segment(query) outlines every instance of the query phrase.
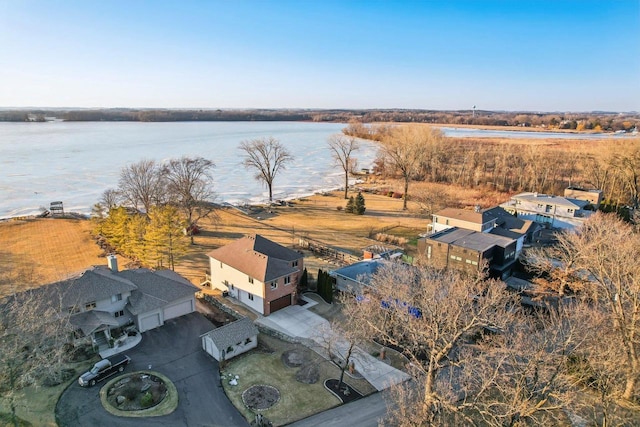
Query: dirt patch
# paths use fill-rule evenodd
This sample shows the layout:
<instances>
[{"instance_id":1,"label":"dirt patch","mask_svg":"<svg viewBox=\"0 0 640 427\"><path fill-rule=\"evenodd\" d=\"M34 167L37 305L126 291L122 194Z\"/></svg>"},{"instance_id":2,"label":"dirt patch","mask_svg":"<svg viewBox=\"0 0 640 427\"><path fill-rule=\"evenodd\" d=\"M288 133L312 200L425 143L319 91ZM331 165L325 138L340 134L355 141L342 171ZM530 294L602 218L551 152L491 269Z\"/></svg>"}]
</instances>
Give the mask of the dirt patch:
<instances>
[{"instance_id":1,"label":"dirt patch","mask_svg":"<svg viewBox=\"0 0 640 427\"><path fill-rule=\"evenodd\" d=\"M295 377L297 381L306 384L315 384L319 379L320 372L317 364L313 363L309 363L299 369L296 373Z\"/></svg>"},{"instance_id":2,"label":"dirt patch","mask_svg":"<svg viewBox=\"0 0 640 427\"><path fill-rule=\"evenodd\" d=\"M242 393L242 399L245 405L250 409L259 411L268 409L275 405L280 399L280 393L278 389L269 385L256 385L249 388Z\"/></svg>"},{"instance_id":3,"label":"dirt patch","mask_svg":"<svg viewBox=\"0 0 640 427\"><path fill-rule=\"evenodd\" d=\"M292 368L293 367L299 367L308 362L309 358L308 351L299 348L294 349L283 352L281 359L285 366Z\"/></svg>"}]
</instances>

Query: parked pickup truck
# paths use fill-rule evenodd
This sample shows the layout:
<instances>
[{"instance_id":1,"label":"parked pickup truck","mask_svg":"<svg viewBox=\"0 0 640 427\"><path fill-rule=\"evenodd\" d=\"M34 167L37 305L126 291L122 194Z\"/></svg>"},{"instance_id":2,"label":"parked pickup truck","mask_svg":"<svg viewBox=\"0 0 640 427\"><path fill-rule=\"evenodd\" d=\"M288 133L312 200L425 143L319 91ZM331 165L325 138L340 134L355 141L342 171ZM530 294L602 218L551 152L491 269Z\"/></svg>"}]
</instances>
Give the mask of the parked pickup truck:
<instances>
[{"instance_id":1,"label":"parked pickup truck","mask_svg":"<svg viewBox=\"0 0 640 427\"><path fill-rule=\"evenodd\" d=\"M86 372L79 377L78 381L79 385L85 387L90 386L94 386L97 382L101 381L117 372L122 372L125 366L129 364L131 360L127 355L117 355L112 357L98 361L92 368L91 370Z\"/></svg>"}]
</instances>

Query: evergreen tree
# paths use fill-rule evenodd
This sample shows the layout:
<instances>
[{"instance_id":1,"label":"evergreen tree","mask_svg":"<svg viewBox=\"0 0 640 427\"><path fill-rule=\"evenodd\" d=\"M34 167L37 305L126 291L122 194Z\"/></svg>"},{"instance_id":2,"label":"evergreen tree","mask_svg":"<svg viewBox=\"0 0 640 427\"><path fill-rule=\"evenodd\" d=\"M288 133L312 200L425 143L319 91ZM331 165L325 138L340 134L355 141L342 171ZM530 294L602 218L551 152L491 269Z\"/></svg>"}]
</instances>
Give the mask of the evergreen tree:
<instances>
[{"instance_id":1,"label":"evergreen tree","mask_svg":"<svg viewBox=\"0 0 640 427\"><path fill-rule=\"evenodd\" d=\"M366 209L365 204L365 200L361 192L358 192L358 193L355 200L355 204L354 209L355 207L355 211L354 213L358 215L362 215L365 213Z\"/></svg>"},{"instance_id":2,"label":"evergreen tree","mask_svg":"<svg viewBox=\"0 0 640 427\"><path fill-rule=\"evenodd\" d=\"M168 205L159 207L152 207L149 213L150 222L146 232L145 237L149 251L150 260L155 262L158 267L163 267L165 259L170 269L174 269L176 260L186 253L189 241L187 237L184 233L185 221L181 219L178 210L175 206Z\"/></svg>"},{"instance_id":3,"label":"evergreen tree","mask_svg":"<svg viewBox=\"0 0 640 427\"><path fill-rule=\"evenodd\" d=\"M355 211L356 206L355 204L355 200L353 196L350 196L346 206L345 211L347 213L354 213Z\"/></svg>"},{"instance_id":4,"label":"evergreen tree","mask_svg":"<svg viewBox=\"0 0 640 427\"><path fill-rule=\"evenodd\" d=\"M308 273L306 267L305 267L301 276L300 283L300 287L303 289L307 289L308 285Z\"/></svg>"},{"instance_id":5,"label":"evergreen tree","mask_svg":"<svg viewBox=\"0 0 640 427\"><path fill-rule=\"evenodd\" d=\"M110 245L119 250L121 249L127 237L127 224L130 218L125 208L123 207L117 207L115 208L111 208L107 217L102 224L101 230L104 237Z\"/></svg>"},{"instance_id":6,"label":"evergreen tree","mask_svg":"<svg viewBox=\"0 0 640 427\"><path fill-rule=\"evenodd\" d=\"M322 269L319 269L318 271L316 285L316 291L321 297L322 295L322 289L323 273Z\"/></svg>"}]
</instances>

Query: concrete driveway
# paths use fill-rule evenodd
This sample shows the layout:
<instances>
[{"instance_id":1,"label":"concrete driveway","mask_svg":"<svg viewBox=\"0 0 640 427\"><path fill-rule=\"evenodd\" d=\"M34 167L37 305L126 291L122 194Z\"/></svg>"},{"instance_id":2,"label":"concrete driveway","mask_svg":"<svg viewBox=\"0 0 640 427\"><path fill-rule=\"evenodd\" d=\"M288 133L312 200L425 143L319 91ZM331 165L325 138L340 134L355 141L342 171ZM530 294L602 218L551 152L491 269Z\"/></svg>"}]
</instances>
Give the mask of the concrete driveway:
<instances>
[{"instance_id":1,"label":"concrete driveway","mask_svg":"<svg viewBox=\"0 0 640 427\"><path fill-rule=\"evenodd\" d=\"M82 388L75 381L63 393L56 407L56 418L60 426L153 426L249 426L246 421L228 399L221 386L217 362L202 350L200 335L215 327L199 313L191 314L167 321L164 326L143 333L142 342L136 347L125 352L133 360L124 372L130 372L150 368L165 375L175 384L178 391L179 399L178 407L172 414L160 417L144 418L130 418L113 416L103 409L98 393L105 382L103 382L92 388Z\"/></svg>"},{"instance_id":2,"label":"concrete driveway","mask_svg":"<svg viewBox=\"0 0 640 427\"><path fill-rule=\"evenodd\" d=\"M327 359L326 350L327 342L332 342L335 350L344 356L349 344L334 333L331 329L330 323L325 319L301 306L295 305L277 311L266 317L259 317L255 322L293 337L304 338L314 341L317 345L311 348ZM352 359L356 368L365 378L371 384L379 391L386 389L391 386L408 380L410 376L377 359L366 352L356 347Z\"/></svg>"}]
</instances>

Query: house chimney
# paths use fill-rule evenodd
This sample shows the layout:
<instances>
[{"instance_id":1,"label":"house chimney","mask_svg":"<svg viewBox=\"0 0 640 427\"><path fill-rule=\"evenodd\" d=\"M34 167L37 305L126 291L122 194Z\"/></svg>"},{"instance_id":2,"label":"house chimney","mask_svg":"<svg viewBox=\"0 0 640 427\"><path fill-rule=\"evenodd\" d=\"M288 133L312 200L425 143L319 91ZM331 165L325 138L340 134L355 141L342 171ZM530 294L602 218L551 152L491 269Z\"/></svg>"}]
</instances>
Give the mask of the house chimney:
<instances>
[{"instance_id":1,"label":"house chimney","mask_svg":"<svg viewBox=\"0 0 640 427\"><path fill-rule=\"evenodd\" d=\"M114 272L118 272L117 256L112 254L107 256L107 264L109 269Z\"/></svg>"}]
</instances>

